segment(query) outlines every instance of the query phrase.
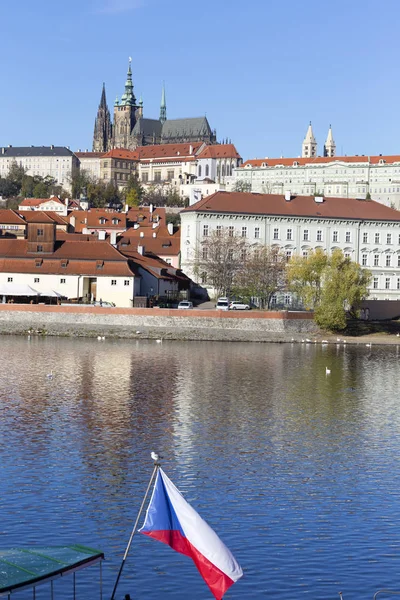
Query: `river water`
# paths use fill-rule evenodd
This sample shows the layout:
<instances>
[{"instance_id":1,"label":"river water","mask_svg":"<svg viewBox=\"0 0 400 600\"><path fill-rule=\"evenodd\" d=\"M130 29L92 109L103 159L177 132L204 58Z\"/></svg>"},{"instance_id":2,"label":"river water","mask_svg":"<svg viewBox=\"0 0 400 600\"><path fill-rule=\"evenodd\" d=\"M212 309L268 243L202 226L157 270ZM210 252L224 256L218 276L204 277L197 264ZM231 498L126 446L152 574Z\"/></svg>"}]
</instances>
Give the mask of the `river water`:
<instances>
[{"instance_id":1,"label":"river water","mask_svg":"<svg viewBox=\"0 0 400 600\"><path fill-rule=\"evenodd\" d=\"M3 337L1 341L0 399L0 469L1 477L0 548L78 543L103 550L107 559L103 567L103 598L109 598L130 531L152 471L151 450L163 454L163 469L193 506L219 534L244 568L244 577L228 591L225 598L334 599L341 590L345 600L369 599L381 587L400 590L400 468L399 347L322 346L298 344L263 344L88 340ZM132 598L194 600L210 599L210 593L191 561L157 542L137 534L126 564L117 597L130 593ZM98 566L77 573L78 598L97 599ZM56 598L72 598L70 577L55 582ZM51 598L48 584L38 588L37 599ZM19 592L14 599L32 598L31 593ZM51 381L45 376L53 369Z\"/></svg>"}]
</instances>

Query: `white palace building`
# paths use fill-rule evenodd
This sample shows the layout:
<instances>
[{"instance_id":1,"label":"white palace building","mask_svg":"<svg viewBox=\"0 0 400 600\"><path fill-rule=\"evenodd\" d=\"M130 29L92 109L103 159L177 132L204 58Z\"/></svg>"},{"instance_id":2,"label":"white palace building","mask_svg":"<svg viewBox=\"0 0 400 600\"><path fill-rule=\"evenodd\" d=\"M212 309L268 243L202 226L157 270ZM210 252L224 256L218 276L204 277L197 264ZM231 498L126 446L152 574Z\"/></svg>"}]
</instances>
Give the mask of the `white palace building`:
<instances>
[{"instance_id":1,"label":"white palace building","mask_svg":"<svg viewBox=\"0 0 400 600\"><path fill-rule=\"evenodd\" d=\"M338 247L347 256L372 272L370 299L385 300L400 300L400 212L371 200L304 196L287 193L283 195L220 191L181 211L181 269L193 280L207 288L207 279L196 271L196 257L201 256L203 240L214 231L225 229L232 235L244 237L252 244L277 246L285 252L288 259L295 255L307 255L310 250L320 248L329 254ZM209 294L213 296L213 290L209 287Z\"/></svg>"},{"instance_id":2,"label":"white palace building","mask_svg":"<svg viewBox=\"0 0 400 600\"><path fill-rule=\"evenodd\" d=\"M375 156L336 156L336 145L330 128L324 145L323 156L317 156L317 143L310 122L302 147L302 156L295 158L258 158L248 160L234 170L234 182L242 182L242 189L246 188L250 191L271 194L282 194L289 189L292 194L319 195L326 197L351 198L370 198L385 205L400 209L400 155L386 156L381 155Z\"/></svg>"}]
</instances>

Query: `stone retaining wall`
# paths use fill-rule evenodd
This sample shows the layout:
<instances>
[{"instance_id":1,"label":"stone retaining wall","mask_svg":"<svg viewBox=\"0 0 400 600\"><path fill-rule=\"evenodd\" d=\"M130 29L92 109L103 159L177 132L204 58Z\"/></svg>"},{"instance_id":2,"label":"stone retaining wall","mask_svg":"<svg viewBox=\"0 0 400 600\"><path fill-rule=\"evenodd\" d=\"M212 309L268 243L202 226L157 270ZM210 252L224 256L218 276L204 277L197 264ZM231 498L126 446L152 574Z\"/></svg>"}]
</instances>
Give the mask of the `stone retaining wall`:
<instances>
[{"instance_id":1,"label":"stone retaining wall","mask_svg":"<svg viewBox=\"0 0 400 600\"><path fill-rule=\"evenodd\" d=\"M64 306L0 304L0 334L25 334L29 332L34 335L89 336L105 335L109 337L134 338L161 338L183 340L282 341L295 334L311 334L317 331L312 314L286 311L280 312L239 312L208 310L189 310L108 308L79 305Z\"/></svg>"}]
</instances>

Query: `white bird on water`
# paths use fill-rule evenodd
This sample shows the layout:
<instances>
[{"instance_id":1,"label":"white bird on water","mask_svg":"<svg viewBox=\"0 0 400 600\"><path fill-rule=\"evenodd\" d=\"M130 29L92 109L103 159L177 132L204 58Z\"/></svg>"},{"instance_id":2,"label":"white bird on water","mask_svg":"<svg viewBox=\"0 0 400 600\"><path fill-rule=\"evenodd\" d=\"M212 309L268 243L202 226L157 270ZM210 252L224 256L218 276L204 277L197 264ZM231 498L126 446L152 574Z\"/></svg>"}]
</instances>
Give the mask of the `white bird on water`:
<instances>
[{"instance_id":1,"label":"white bird on water","mask_svg":"<svg viewBox=\"0 0 400 600\"><path fill-rule=\"evenodd\" d=\"M52 369L48 375L47 373L47 379L52 380L53 378L53 372Z\"/></svg>"},{"instance_id":2,"label":"white bird on water","mask_svg":"<svg viewBox=\"0 0 400 600\"><path fill-rule=\"evenodd\" d=\"M102 337L101 339L101 336L97 336L97 340L100 341L101 341Z\"/></svg>"},{"instance_id":3,"label":"white bird on water","mask_svg":"<svg viewBox=\"0 0 400 600\"><path fill-rule=\"evenodd\" d=\"M331 374L331 370L327 367L326 368L326 375L330 375Z\"/></svg>"},{"instance_id":4,"label":"white bird on water","mask_svg":"<svg viewBox=\"0 0 400 600\"><path fill-rule=\"evenodd\" d=\"M160 339L156 339L156 343L162 343L163 339L161 337Z\"/></svg>"},{"instance_id":5,"label":"white bird on water","mask_svg":"<svg viewBox=\"0 0 400 600\"><path fill-rule=\"evenodd\" d=\"M367 343L366 346L366 347L370 347L373 345L371 343Z\"/></svg>"}]
</instances>

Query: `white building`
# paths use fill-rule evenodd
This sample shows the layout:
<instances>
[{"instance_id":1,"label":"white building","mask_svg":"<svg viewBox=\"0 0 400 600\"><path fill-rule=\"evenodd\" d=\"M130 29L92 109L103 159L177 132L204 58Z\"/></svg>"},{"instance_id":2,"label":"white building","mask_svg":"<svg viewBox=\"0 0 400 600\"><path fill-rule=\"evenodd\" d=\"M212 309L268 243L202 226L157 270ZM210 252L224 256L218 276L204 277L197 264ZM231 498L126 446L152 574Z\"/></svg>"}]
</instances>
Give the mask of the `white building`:
<instances>
[{"instance_id":1,"label":"white building","mask_svg":"<svg viewBox=\"0 0 400 600\"><path fill-rule=\"evenodd\" d=\"M238 192L218 192L181 211L181 267L185 274L200 284L207 284L196 271L196 259L201 253L203 240L213 232L226 228L230 235L245 237L250 243L279 247L285 252L288 259L296 254L306 256L311 249L321 248L328 253L339 247L346 255L372 272L370 299L400 299L400 212L373 201L345 198L321 198L309 196L273 195Z\"/></svg>"},{"instance_id":2,"label":"white building","mask_svg":"<svg viewBox=\"0 0 400 600\"><path fill-rule=\"evenodd\" d=\"M41 211L46 212L51 211L63 216L67 216L68 212L68 199L63 202L57 197L52 197L47 199L31 198L26 198L22 201L18 208L19 211Z\"/></svg>"},{"instance_id":3,"label":"white building","mask_svg":"<svg viewBox=\"0 0 400 600\"><path fill-rule=\"evenodd\" d=\"M1 147L0 152L0 176L5 178L14 160L20 166L25 167L27 175L33 176L37 175L43 177L50 176L60 185L69 191L71 189L70 182L70 177L73 169L79 168L79 161L75 155L66 147L48 146L37 147L33 146L29 147Z\"/></svg>"},{"instance_id":4,"label":"white building","mask_svg":"<svg viewBox=\"0 0 400 600\"><path fill-rule=\"evenodd\" d=\"M101 173L101 159L105 153L101 152L94 152L84 151L78 150L75 154L79 161L81 171L85 171L95 180L99 180Z\"/></svg>"}]
</instances>

